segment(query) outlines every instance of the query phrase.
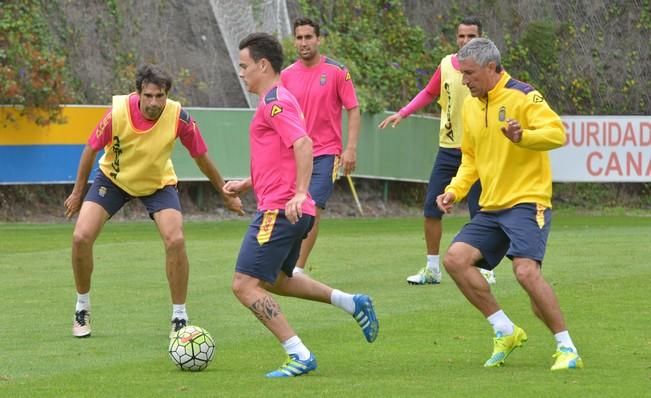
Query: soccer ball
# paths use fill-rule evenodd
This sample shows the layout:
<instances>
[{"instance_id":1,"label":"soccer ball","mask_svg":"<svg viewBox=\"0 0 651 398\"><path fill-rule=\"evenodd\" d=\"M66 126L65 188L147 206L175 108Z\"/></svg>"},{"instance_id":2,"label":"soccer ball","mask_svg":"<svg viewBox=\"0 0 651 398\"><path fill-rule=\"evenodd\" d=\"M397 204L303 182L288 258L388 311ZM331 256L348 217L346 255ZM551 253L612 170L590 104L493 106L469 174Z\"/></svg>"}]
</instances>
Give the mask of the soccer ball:
<instances>
[{"instance_id":1,"label":"soccer ball","mask_svg":"<svg viewBox=\"0 0 651 398\"><path fill-rule=\"evenodd\" d=\"M180 329L170 341L168 352L173 363L182 370L195 371L200 371L206 368L212 360L214 356L215 348L214 340L206 330L200 327L191 325Z\"/></svg>"}]
</instances>

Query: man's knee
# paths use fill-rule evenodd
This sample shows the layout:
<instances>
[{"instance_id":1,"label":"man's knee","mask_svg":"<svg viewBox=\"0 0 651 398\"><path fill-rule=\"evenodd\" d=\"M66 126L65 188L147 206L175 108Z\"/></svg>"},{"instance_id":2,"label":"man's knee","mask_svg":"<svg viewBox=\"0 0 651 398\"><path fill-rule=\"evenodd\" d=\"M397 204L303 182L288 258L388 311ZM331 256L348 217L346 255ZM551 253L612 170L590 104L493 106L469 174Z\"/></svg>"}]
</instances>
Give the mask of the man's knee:
<instances>
[{"instance_id":1,"label":"man's knee","mask_svg":"<svg viewBox=\"0 0 651 398\"><path fill-rule=\"evenodd\" d=\"M469 245L457 242L452 244L446 253L443 262L444 266L448 273L453 273L458 272L473 265L475 261L473 254L473 248Z\"/></svg>"},{"instance_id":2,"label":"man's knee","mask_svg":"<svg viewBox=\"0 0 651 398\"><path fill-rule=\"evenodd\" d=\"M87 247L93 245L96 239L96 235L86 228L78 226L74 230L73 235L72 242L74 246L79 247Z\"/></svg>"},{"instance_id":3,"label":"man's knee","mask_svg":"<svg viewBox=\"0 0 651 398\"><path fill-rule=\"evenodd\" d=\"M185 244L183 232L181 230L177 230L169 233L163 236L164 245L167 251L175 251L182 250Z\"/></svg>"},{"instance_id":4,"label":"man's knee","mask_svg":"<svg viewBox=\"0 0 651 398\"><path fill-rule=\"evenodd\" d=\"M254 290L262 283L257 279L248 275L239 273L236 272L232 282L231 288L233 293L243 305L248 305L248 297L255 294Z\"/></svg>"},{"instance_id":5,"label":"man's knee","mask_svg":"<svg viewBox=\"0 0 651 398\"><path fill-rule=\"evenodd\" d=\"M522 258L517 258L513 260L513 268L515 276L519 283L525 286L535 282L541 275L540 272L540 266L535 260Z\"/></svg>"},{"instance_id":6,"label":"man's knee","mask_svg":"<svg viewBox=\"0 0 651 398\"><path fill-rule=\"evenodd\" d=\"M232 282L231 288L234 295L241 301L241 299L247 290L245 281L242 275L236 274Z\"/></svg>"}]
</instances>

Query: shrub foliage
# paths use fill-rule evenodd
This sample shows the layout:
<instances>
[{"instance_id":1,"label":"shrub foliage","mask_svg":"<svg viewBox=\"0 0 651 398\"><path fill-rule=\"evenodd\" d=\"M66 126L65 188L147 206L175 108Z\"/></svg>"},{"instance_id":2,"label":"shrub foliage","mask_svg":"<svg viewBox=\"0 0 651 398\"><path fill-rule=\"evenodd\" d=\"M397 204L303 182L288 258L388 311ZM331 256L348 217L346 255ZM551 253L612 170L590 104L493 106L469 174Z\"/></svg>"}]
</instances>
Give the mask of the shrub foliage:
<instances>
[{"instance_id":1,"label":"shrub foliage","mask_svg":"<svg viewBox=\"0 0 651 398\"><path fill-rule=\"evenodd\" d=\"M39 2L35 0L3 0L0 16L0 104L16 105L21 114L42 125L54 122L61 122L60 104L69 102L72 98L66 84L68 77L65 71L65 57L57 53L49 38L49 33ZM6 122L10 114L6 114L1 122Z\"/></svg>"}]
</instances>

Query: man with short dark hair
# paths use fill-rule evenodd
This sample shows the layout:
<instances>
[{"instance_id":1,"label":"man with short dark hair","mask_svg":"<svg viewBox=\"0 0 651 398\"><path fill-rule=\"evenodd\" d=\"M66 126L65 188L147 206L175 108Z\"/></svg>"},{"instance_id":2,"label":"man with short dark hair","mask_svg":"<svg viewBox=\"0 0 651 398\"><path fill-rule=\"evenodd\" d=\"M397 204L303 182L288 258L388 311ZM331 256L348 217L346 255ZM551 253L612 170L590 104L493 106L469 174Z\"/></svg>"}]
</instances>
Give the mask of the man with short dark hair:
<instances>
[{"instance_id":1,"label":"man with short dark hair","mask_svg":"<svg viewBox=\"0 0 651 398\"><path fill-rule=\"evenodd\" d=\"M186 303L189 268L185 245L181 208L176 187L177 179L171 159L174 142L179 138L201 170L221 195L224 182L218 170L208 155L207 147L192 117L178 103L167 98L173 81L166 72L154 65L144 65L137 70L136 83L137 92L126 95L113 97L112 106L93 131L82 153L73 191L64 202L68 219L79 212L73 235L72 250L72 264L77 292L77 300L72 332L75 337L87 337L91 335L90 302L91 275L93 270L93 246L105 223L128 201L137 198L143 203L158 228L165 247L167 276L173 305L171 335L188 323ZM82 198L94 160L101 149L106 150L99 162L99 171L82 204ZM241 200L223 195L226 208L243 215Z\"/></svg>"},{"instance_id":2,"label":"man with short dark hair","mask_svg":"<svg viewBox=\"0 0 651 398\"><path fill-rule=\"evenodd\" d=\"M302 244L300 253L294 272L303 272L318 235L321 210L326 208L326 204L333 191L338 170L341 164L344 172L347 176L354 171L356 164L356 154L360 125L360 111L351 75L346 67L333 59L320 54L319 48L321 40L319 23L307 18L298 18L293 23L294 43L299 59L281 72L281 79L283 84L296 98L305 116L307 132L312 140L314 161L309 191L317 205L314 226ZM342 144L342 107L346 109L348 118L348 140L345 150Z\"/></svg>"},{"instance_id":3,"label":"man with short dark hair","mask_svg":"<svg viewBox=\"0 0 651 398\"><path fill-rule=\"evenodd\" d=\"M429 181L424 206L424 231L427 255L426 265L415 274L407 277L407 282L412 285L440 284L442 276L439 258L443 214L436 205L436 196L440 194L456 173L461 162L461 145L463 134L462 114L461 110L464 100L470 92L462 83L457 54L451 54L444 57L426 87L398 112L388 117L380 123L379 128L384 128L390 124L394 128L405 118L428 105L437 97L442 110L439 131L438 150ZM466 17L459 22L457 29L457 45L460 50L471 39L482 36L482 26L478 17ZM480 182L475 182L469 194L467 200L470 217L474 216L479 209L478 200L481 190ZM492 271L480 269L480 271L491 284L496 282Z\"/></svg>"},{"instance_id":4,"label":"man with short dark hair","mask_svg":"<svg viewBox=\"0 0 651 398\"><path fill-rule=\"evenodd\" d=\"M276 370L266 374L270 378L301 376L317 369L316 359L293 330L270 293L332 304L351 314L359 325L367 341L372 343L377 338L379 327L371 298L362 294L353 295L334 289L303 274L292 274L302 241L314 224L315 206L308 189L312 168L312 141L306 132L301 109L293 95L280 84L280 74L283 58L282 48L277 39L265 33L251 33L240 42L240 75L249 91L259 96L259 101L249 129L251 168L251 176L244 180L227 182L223 188L226 195L234 197L253 187L257 203L257 212L245 236L238 256L232 288L235 295L280 342L288 356L287 361Z\"/></svg>"}]
</instances>

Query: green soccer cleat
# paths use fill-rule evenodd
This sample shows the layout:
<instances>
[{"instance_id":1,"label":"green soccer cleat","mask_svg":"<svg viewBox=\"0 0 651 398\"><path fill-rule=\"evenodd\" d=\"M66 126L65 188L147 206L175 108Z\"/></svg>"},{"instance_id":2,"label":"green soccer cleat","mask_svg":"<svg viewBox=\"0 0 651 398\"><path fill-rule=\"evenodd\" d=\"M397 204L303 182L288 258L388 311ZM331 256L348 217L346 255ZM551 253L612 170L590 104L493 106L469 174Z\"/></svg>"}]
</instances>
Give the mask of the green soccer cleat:
<instances>
[{"instance_id":1,"label":"green soccer cleat","mask_svg":"<svg viewBox=\"0 0 651 398\"><path fill-rule=\"evenodd\" d=\"M558 370L573 369L579 369L585 367L581 358L572 348L564 347L559 347L553 357L555 361L551 368L552 371Z\"/></svg>"},{"instance_id":2,"label":"green soccer cleat","mask_svg":"<svg viewBox=\"0 0 651 398\"><path fill-rule=\"evenodd\" d=\"M441 282L441 272L436 272L431 271L428 267L424 267L416 273L410 276L407 279L408 284L415 285L438 284Z\"/></svg>"},{"instance_id":3,"label":"green soccer cleat","mask_svg":"<svg viewBox=\"0 0 651 398\"><path fill-rule=\"evenodd\" d=\"M297 354L290 354L286 362L278 369L266 374L266 378L280 378L301 376L310 372L317 368L317 361L313 354L306 360L300 360Z\"/></svg>"},{"instance_id":4,"label":"green soccer cleat","mask_svg":"<svg viewBox=\"0 0 651 398\"><path fill-rule=\"evenodd\" d=\"M484 367L498 367L503 365L506 359L514 349L522 346L527 340L527 336L524 330L514 325L513 334L505 336L500 333L497 333L494 339L494 348L491 357L485 362Z\"/></svg>"}]
</instances>

